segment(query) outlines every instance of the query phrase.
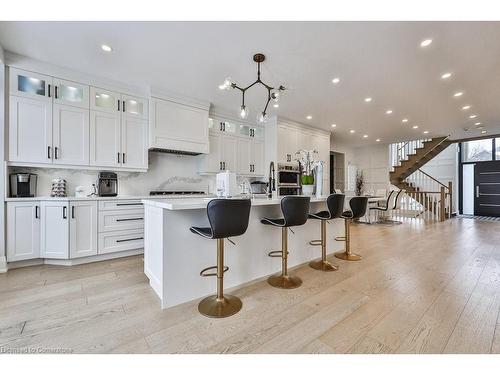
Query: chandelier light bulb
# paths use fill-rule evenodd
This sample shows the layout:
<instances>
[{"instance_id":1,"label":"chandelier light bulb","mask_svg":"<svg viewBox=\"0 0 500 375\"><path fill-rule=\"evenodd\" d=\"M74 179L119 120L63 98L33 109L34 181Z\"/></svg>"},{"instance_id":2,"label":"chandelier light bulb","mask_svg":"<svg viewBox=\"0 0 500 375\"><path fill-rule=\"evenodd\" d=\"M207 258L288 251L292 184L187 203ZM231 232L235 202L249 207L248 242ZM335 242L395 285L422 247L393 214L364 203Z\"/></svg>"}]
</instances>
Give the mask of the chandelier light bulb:
<instances>
[{"instance_id":1,"label":"chandelier light bulb","mask_svg":"<svg viewBox=\"0 0 500 375\"><path fill-rule=\"evenodd\" d=\"M261 124L266 123L268 118L266 113L264 112L260 113L257 117L257 122Z\"/></svg>"},{"instance_id":2,"label":"chandelier light bulb","mask_svg":"<svg viewBox=\"0 0 500 375\"><path fill-rule=\"evenodd\" d=\"M219 89L222 90L227 90L232 87L232 82L230 77L227 77L221 85L219 85Z\"/></svg>"},{"instance_id":3,"label":"chandelier light bulb","mask_svg":"<svg viewBox=\"0 0 500 375\"><path fill-rule=\"evenodd\" d=\"M240 118L245 119L248 117L249 113L248 108L246 106L242 105L240 109L240 114L239 112Z\"/></svg>"},{"instance_id":4,"label":"chandelier light bulb","mask_svg":"<svg viewBox=\"0 0 500 375\"><path fill-rule=\"evenodd\" d=\"M273 91L271 94L271 98L275 103L279 102L280 96L280 91Z\"/></svg>"}]
</instances>

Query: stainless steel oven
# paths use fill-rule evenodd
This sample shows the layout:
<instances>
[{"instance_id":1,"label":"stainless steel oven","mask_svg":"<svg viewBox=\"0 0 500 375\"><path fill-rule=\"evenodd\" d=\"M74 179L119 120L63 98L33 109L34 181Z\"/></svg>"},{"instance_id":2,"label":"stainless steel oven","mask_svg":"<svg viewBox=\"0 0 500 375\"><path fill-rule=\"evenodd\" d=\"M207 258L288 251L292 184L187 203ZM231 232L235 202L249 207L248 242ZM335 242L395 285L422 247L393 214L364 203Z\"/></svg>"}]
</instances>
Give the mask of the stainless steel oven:
<instances>
[{"instance_id":1,"label":"stainless steel oven","mask_svg":"<svg viewBox=\"0 0 500 375\"><path fill-rule=\"evenodd\" d=\"M300 178L301 172L298 164L278 164L277 183L278 195L282 196L287 195L299 195L301 187Z\"/></svg>"}]
</instances>

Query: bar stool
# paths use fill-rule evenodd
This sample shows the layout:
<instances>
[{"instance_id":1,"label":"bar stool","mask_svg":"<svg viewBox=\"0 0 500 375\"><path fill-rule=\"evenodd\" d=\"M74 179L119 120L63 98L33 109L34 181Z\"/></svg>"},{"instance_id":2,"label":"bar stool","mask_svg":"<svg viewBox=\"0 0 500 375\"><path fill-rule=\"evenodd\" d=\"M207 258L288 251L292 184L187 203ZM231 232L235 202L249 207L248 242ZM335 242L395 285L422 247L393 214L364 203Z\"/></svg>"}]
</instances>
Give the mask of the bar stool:
<instances>
[{"instance_id":1,"label":"bar stool","mask_svg":"<svg viewBox=\"0 0 500 375\"><path fill-rule=\"evenodd\" d=\"M203 237L211 239L217 239L217 265L203 269L199 275L204 277L211 276L217 276L217 294L204 298L198 305L199 312L207 317L220 318L231 316L238 312L242 306L242 302L238 297L230 295L224 295L223 290L223 283L224 273L230 268L224 265L224 239L241 235L245 233L248 226L251 203L250 199L212 199L207 206L207 214L210 227L191 227L190 231ZM206 272L215 268L216 272Z\"/></svg>"},{"instance_id":2,"label":"bar stool","mask_svg":"<svg viewBox=\"0 0 500 375\"><path fill-rule=\"evenodd\" d=\"M345 219L345 236L335 238L336 241L345 241L345 252L338 252L334 254L337 258L350 261L357 261L362 259L362 256L352 253L351 254L350 243L350 226L353 220L364 216L366 212L368 201L368 197L352 197L349 202L351 210L343 212L341 217Z\"/></svg>"},{"instance_id":3,"label":"bar stool","mask_svg":"<svg viewBox=\"0 0 500 375\"><path fill-rule=\"evenodd\" d=\"M282 250L269 252L267 256L274 257L278 257L282 258L282 267L281 274L270 276L267 281L271 286L284 289L290 289L299 287L303 281L298 277L288 275L287 260L288 262L288 229L289 227L302 225L306 223L308 216L310 197L302 196L285 196L281 201L281 210L284 217L279 219L264 218L260 219L262 224L281 227L282 231Z\"/></svg>"},{"instance_id":4,"label":"bar stool","mask_svg":"<svg viewBox=\"0 0 500 375\"><path fill-rule=\"evenodd\" d=\"M338 266L331 263L326 259L326 226L327 220L329 220L341 217L343 211L345 195L341 194L330 194L326 200L328 211L322 211L313 214L309 214L308 218L321 220L321 239L309 241L309 244L313 246L321 246L322 254L321 260L313 261L309 263L309 266L314 269L324 271L334 271L338 270Z\"/></svg>"}]
</instances>

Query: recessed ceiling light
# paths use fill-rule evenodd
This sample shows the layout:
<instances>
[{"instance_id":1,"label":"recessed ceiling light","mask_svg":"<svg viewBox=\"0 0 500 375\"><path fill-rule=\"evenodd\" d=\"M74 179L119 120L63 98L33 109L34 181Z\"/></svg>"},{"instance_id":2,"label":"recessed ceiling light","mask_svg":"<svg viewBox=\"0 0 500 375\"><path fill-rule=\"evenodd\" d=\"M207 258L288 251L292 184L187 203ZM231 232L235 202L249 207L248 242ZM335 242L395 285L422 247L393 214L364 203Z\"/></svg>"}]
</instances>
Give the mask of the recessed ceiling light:
<instances>
[{"instance_id":1,"label":"recessed ceiling light","mask_svg":"<svg viewBox=\"0 0 500 375\"><path fill-rule=\"evenodd\" d=\"M366 102L371 102L372 100L372 98L370 97L368 97L363 100Z\"/></svg>"},{"instance_id":2,"label":"recessed ceiling light","mask_svg":"<svg viewBox=\"0 0 500 375\"><path fill-rule=\"evenodd\" d=\"M415 125L411 127L414 129L418 129L418 125Z\"/></svg>"},{"instance_id":3,"label":"recessed ceiling light","mask_svg":"<svg viewBox=\"0 0 500 375\"><path fill-rule=\"evenodd\" d=\"M368 138L368 135L366 134L362 136L364 137L362 138Z\"/></svg>"},{"instance_id":4,"label":"recessed ceiling light","mask_svg":"<svg viewBox=\"0 0 500 375\"><path fill-rule=\"evenodd\" d=\"M477 122L473 125L478 126L483 124L481 122Z\"/></svg>"},{"instance_id":5,"label":"recessed ceiling light","mask_svg":"<svg viewBox=\"0 0 500 375\"><path fill-rule=\"evenodd\" d=\"M481 133L482 134L484 134L488 132L486 130L482 130Z\"/></svg>"},{"instance_id":6,"label":"recessed ceiling light","mask_svg":"<svg viewBox=\"0 0 500 375\"><path fill-rule=\"evenodd\" d=\"M387 109L386 114L391 114L394 112L392 110L388 110Z\"/></svg>"},{"instance_id":7,"label":"recessed ceiling light","mask_svg":"<svg viewBox=\"0 0 500 375\"><path fill-rule=\"evenodd\" d=\"M462 110L469 110L471 107L471 105L466 105L462 107Z\"/></svg>"},{"instance_id":8,"label":"recessed ceiling light","mask_svg":"<svg viewBox=\"0 0 500 375\"><path fill-rule=\"evenodd\" d=\"M429 46L432 42L432 39L427 39L423 40L420 44L421 47L425 47Z\"/></svg>"},{"instance_id":9,"label":"recessed ceiling light","mask_svg":"<svg viewBox=\"0 0 500 375\"><path fill-rule=\"evenodd\" d=\"M380 139L378 138L377 137L376 142L380 142Z\"/></svg>"},{"instance_id":10,"label":"recessed ceiling light","mask_svg":"<svg viewBox=\"0 0 500 375\"><path fill-rule=\"evenodd\" d=\"M355 130L350 130L351 135L352 134L355 133Z\"/></svg>"},{"instance_id":11,"label":"recessed ceiling light","mask_svg":"<svg viewBox=\"0 0 500 375\"><path fill-rule=\"evenodd\" d=\"M278 108L279 107L279 103L278 105L277 103L273 105L274 108Z\"/></svg>"},{"instance_id":12,"label":"recessed ceiling light","mask_svg":"<svg viewBox=\"0 0 500 375\"><path fill-rule=\"evenodd\" d=\"M309 115L305 117L309 120L313 119L312 118L312 117L313 116Z\"/></svg>"},{"instance_id":13,"label":"recessed ceiling light","mask_svg":"<svg viewBox=\"0 0 500 375\"><path fill-rule=\"evenodd\" d=\"M331 124L331 127L334 128L336 127L336 124Z\"/></svg>"},{"instance_id":14,"label":"recessed ceiling light","mask_svg":"<svg viewBox=\"0 0 500 375\"><path fill-rule=\"evenodd\" d=\"M430 132L426 130L426 131L423 132L423 134L428 134Z\"/></svg>"},{"instance_id":15,"label":"recessed ceiling light","mask_svg":"<svg viewBox=\"0 0 500 375\"><path fill-rule=\"evenodd\" d=\"M448 72L446 73L445 73L441 75L441 79L447 79L451 77L452 75L453 74Z\"/></svg>"},{"instance_id":16,"label":"recessed ceiling light","mask_svg":"<svg viewBox=\"0 0 500 375\"><path fill-rule=\"evenodd\" d=\"M407 123L408 121L407 117L406 119L405 117L403 120L402 118L402 123Z\"/></svg>"},{"instance_id":17,"label":"recessed ceiling light","mask_svg":"<svg viewBox=\"0 0 500 375\"><path fill-rule=\"evenodd\" d=\"M337 76L336 78L333 78L332 81L333 84L337 84L341 81L340 80Z\"/></svg>"},{"instance_id":18,"label":"recessed ceiling light","mask_svg":"<svg viewBox=\"0 0 500 375\"><path fill-rule=\"evenodd\" d=\"M482 125L478 126L475 127L479 130L482 129L484 129L484 126Z\"/></svg>"},{"instance_id":19,"label":"recessed ceiling light","mask_svg":"<svg viewBox=\"0 0 500 375\"><path fill-rule=\"evenodd\" d=\"M111 46L103 44L102 46L101 44L101 49L106 52L111 52L113 50Z\"/></svg>"},{"instance_id":20,"label":"recessed ceiling light","mask_svg":"<svg viewBox=\"0 0 500 375\"><path fill-rule=\"evenodd\" d=\"M452 96L457 97L459 97L463 95L463 92L457 92Z\"/></svg>"},{"instance_id":21,"label":"recessed ceiling light","mask_svg":"<svg viewBox=\"0 0 500 375\"><path fill-rule=\"evenodd\" d=\"M473 114L468 117L471 119L473 119L477 117L477 115Z\"/></svg>"}]
</instances>

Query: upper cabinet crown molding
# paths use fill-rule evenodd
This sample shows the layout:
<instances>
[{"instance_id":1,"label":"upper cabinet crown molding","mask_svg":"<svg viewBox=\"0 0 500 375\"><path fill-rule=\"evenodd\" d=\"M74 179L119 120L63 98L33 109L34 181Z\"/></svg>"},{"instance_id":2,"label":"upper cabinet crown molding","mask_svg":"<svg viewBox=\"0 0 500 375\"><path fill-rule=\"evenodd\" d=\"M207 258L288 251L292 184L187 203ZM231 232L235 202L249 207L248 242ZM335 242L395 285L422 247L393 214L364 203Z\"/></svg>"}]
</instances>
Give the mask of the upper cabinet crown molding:
<instances>
[{"instance_id":1,"label":"upper cabinet crown molding","mask_svg":"<svg viewBox=\"0 0 500 375\"><path fill-rule=\"evenodd\" d=\"M151 99L157 98L158 99L170 101L180 104L197 108L208 111L210 110L211 104L210 102L197 99L185 96L180 95L158 87L156 86L151 86L150 93Z\"/></svg>"}]
</instances>

